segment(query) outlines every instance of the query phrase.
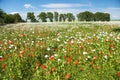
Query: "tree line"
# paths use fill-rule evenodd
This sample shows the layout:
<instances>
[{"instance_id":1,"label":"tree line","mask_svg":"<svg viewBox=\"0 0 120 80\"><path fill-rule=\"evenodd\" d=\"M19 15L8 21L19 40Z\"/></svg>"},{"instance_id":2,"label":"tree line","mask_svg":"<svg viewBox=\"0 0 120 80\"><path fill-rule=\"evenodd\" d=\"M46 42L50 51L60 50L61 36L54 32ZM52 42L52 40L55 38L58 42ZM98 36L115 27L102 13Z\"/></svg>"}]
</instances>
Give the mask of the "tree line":
<instances>
[{"instance_id":1,"label":"tree line","mask_svg":"<svg viewBox=\"0 0 120 80\"><path fill-rule=\"evenodd\" d=\"M64 13L59 14L58 12L51 13L53 12L42 12L37 16L39 21L40 20L43 22L47 22L49 19L49 22L54 22L52 21L59 22L57 21L61 22L62 20L62 22L69 21L67 22L75 21L77 19L79 21L110 21L110 14L108 13L98 12L94 13L87 11L84 12L80 12L79 15L78 13L76 17L71 13L62 14ZM30 19L32 21L30 22L35 22L36 20L33 12L28 12L27 15L27 19Z\"/></svg>"},{"instance_id":2,"label":"tree line","mask_svg":"<svg viewBox=\"0 0 120 80\"><path fill-rule=\"evenodd\" d=\"M45 22L49 22L47 21L52 22L64 22L66 21L71 22L76 20L79 21L110 21L110 14L108 13L98 12L94 13L87 11L83 12L81 12L75 16L71 13L64 13L52 12L54 13L50 12L42 12L38 15L37 16L37 20L34 14L34 12L28 12L27 15L26 21L30 20L30 22L40 22L38 21ZM19 14L20 13L13 14L9 14L5 13L1 8L0 10L0 22L1 24L8 23L14 23L21 22L25 22L21 17Z\"/></svg>"},{"instance_id":3,"label":"tree line","mask_svg":"<svg viewBox=\"0 0 120 80\"><path fill-rule=\"evenodd\" d=\"M13 14L9 14L5 13L1 8L0 10L0 24L6 24L11 23L24 22L24 21L19 14L20 13Z\"/></svg>"}]
</instances>

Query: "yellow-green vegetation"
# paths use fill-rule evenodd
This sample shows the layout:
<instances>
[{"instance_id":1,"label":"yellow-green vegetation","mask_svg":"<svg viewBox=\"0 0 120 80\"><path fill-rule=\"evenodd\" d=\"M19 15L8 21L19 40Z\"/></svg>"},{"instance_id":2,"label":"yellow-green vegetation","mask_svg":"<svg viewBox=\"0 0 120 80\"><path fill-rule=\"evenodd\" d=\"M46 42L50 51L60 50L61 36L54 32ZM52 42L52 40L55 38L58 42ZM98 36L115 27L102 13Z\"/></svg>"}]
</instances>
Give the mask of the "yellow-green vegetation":
<instances>
[{"instance_id":1,"label":"yellow-green vegetation","mask_svg":"<svg viewBox=\"0 0 120 80\"><path fill-rule=\"evenodd\" d=\"M13 24L0 27L0 80L68 80L119 80L120 78L120 30L119 25L91 23L86 23L82 22L84 23L39 23Z\"/></svg>"}]
</instances>

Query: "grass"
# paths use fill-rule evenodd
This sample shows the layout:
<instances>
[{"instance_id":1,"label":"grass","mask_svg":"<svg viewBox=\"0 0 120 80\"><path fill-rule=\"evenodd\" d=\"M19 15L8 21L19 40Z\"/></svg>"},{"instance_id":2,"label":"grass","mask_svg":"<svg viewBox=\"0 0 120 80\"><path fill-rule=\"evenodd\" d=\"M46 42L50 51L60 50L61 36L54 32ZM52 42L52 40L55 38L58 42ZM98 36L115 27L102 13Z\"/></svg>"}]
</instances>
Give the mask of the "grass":
<instances>
[{"instance_id":1,"label":"grass","mask_svg":"<svg viewBox=\"0 0 120 80\"><path fill-rule=\"evenodd\" d=\"M0 28L0 79L3 80L57 80L109 80L119 80L120 78L120 66L119 68L120 62L120 34L118 30L116 31L119 27L116 25L101 24L95 23L47 23L42 23L40 24L15 24L5 26Z\"/></svg>"}]
</instances>

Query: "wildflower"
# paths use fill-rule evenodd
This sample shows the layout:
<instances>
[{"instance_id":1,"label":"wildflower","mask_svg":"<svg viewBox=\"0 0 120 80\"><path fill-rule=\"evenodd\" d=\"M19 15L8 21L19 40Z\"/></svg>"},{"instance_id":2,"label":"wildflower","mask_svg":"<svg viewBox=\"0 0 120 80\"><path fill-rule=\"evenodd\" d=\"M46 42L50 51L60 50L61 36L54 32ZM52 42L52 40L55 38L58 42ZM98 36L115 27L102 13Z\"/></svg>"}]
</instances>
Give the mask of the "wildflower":
<instances>
[{"instance_id":1,"label":"wildflower","mask_svg":"<svg viewBox=\"0 0 120 80\"><path fill-rule=\"evenodd\" d=\"M111 48L113 48L113 44L111 42L110 47Z\"/></svg>"},{"instance_id":2,"label":"wildflower","mask_svg":"<svg viewBox=\"0 0 120 80\"><path fill-rule=\"evenodd\" d=\"M48 58L48 55L45 55L45 58Z\"/></svg>"},{"instance_id":3,"label":"wildflower","mask_svg":"<svg viewBox=\"0 0 120 80\"><path fill-rule=\"evenodd\" d=\"M94 65L94 63L92 62L90 62L90 65Z\"/></svg>"},{"instance_id":4,"label":"wildflower","mask_svg":"<svg viewBox=\"0 0 120 80\"><path fill-rule=\"evenodd\" d=\"M15 45L10 45L9 47L10 49Z\"/></svg>"},{"instance_id":5,"label":"wildflower","mask_svg":"<svg viewBox=\"0 0 120 80\"><path fill-rule=\"evenodd\" d=\"M50 73L53 73L56 69L54 66L50 71Z\"/></svg>"},{"instance_id":6,"label":"wildflower","mask_svg":"<svg viewBox=\"0 0 120 80\"><path fill-rule=\"evenodd\" d=\"M32 33L34 34L34 30Z\"/></svg>"},{"instance_id":7,"label":"wildflower","mask_svg":"<svg viewBox=\"0 0 120 80\"><path fill-rule=\"evenodd\" d=\"M4 61L5 60L4 57L0 56L0 61Z\"/></svg>"},{"instance_id":8,"label":"wildflower","mask_svg":"<svg viewBox=\"0 0 120 80\"><path fill-rule=\"evenodd\" d=\"M57 41L60 42L60 40L61 39L57 38Z\"/></svg>"},{"instance_id":9,"label":"wildflower","mask_svg":"<svg viewBox=\"0 0 120 80\"><path fill-rule=\"evenodd\" d=\"M87 50L86 49L84 45L81 45L81 47L83 50Z\"/></svg>"},{"instance_id":10,"label":"wildflower","mask_svg":"<svg viewBox=\"0 0 120 80\"><path fill-rule=\"evenodd\" d=\"M31 42L34 43L34 41Z\"/></svg>"},{"instance_id":11,"label":"wildflower","mask_svg":"<svg viewBox=\"0 0 120 80\"><path fill-rule=\"evenodd\" d=\"M58 59L58 62L60 62L60 59Z\"/></svg>"},{"instance_id":12,"label":"wildflower","mask_svg":"<svg viewBox=\"0 0 120 80\"><path fill-rule=\"evenodd\" d=\"M7 53L4 55L7 57L9 57L9 54Z\"/></svg>"},{"instance_id":13,"label":"wildflower","mask_svg":"<svg viewBox=\"0 0 120 80\"><path fill-rule=\"evenodd\" d=\"M36 62L36 66L39 67L40 65L40 63L38 62Z\"/></svg>"},{"instance_id":14,"label":"wildflower","mask_svg":"<svg viewBox=\"0 0 120 80\"><path fill-rule=\"evenodd\" d=\"M42 65L41 64L41 68L45 70L47 67L48 66Z\"/></svg>"},{"instance_id":15,"label":"wildflower","mask_svg":"<svg viewBox=\"0 0 120 80\"><path fill-rule=\"evenodd\" d=\"M73 44L74 42L75 41L71 40L70 43Z\"/></svg>"},{"instance_id":16,"label":"wildflower","mask_svg":"<svg viewBox=\"0 0 120 80\"><path fill-rule=\"evenodd\" d=\"M65 65L68 63L66 62L62 63Z\"/></svg>"},{"instance_id":17,"label":"wildflower","mask_svg":"<svg viewBox=\"0 0 120 80\"><path fill-rule=\"evenodd\" d=\"M22 53L21 54L25 51L21 51L18 53Z\"/></svg>"},{"instance_id":18,"label":"wildflower","mask_svg":"<svg viewBox=\"0 0 120 80\"><path fill-rule=\"evenodd\" d=\"M50 48L47 48L47 51L50 51Z\"/></svg>"},{"instance_id":19,"label":"wildflower","mask_svg":"<svg viewBox=\"0 0 120 80\"><path fill-rule=\"evenodd\" d=\"M106 54L104 57L106 60L108 58Z\"/></svg>"},{"instance_id":20,"label":"wildflower","mask_svg":"<svg viewBox=\"0 0 120 80\"><path fill-rule=\"evenodd\" d=\"M97 56L95 56L94 55L93 60L96 60L97 58Z\"/></svg>"},{"instance_id":21,"label":"wildflower","mask_svg":"<svg viewBox=\"0 0 120 80\"><path fill-rule=\"evenodd\" d=\"M54 48L55 51L59 50L57 49L59 48Z\"/></svg>"},{"instance_id":22,"label":"wildflower","mask_svg":"<svg viewBox=\"0 0 120 80\"><path fill-rule=\"evenodd\" d=\"M2 71L4 71L6 66L6 64L2 64Z\"/></svg>"},{"instance_id":23,"label":"wildflower","mask_svg":"<svg viewBox=\"0 0 120 80\"><path fill-rule=\"evenodd\" d=\"M117 76L120 77L120 70L118 73L117 71Z\"/></svg>"},{"instance_id":24,"label":"wildflower","mask_svg":"<svg viewBox=\"0 0 120 80\"><path fill-rule=\"evenodd\" d=\"M92 56L87 56L88 59L92 58L90 57Z\"/></svg>"},{"instance_id":25,"label":"wildflower","mask_svg":"<svg viewBox=\"0 0 120 80\"><path fill-rule=\"evenodd\" d=\"M97 66L97 69L100 69L100 66Z\"/></svg>"},{"instance_id":26,"label":"wildflower","mask_svg":"<svg viewBox=\"0 0 120 80\"><path fill-rule=\"evenodd\" d=\"M92 52L95 52L97 50L93 49Z\"/></svg>"},{"instance_id":27,"label":"wildflower","mask_svg":"<svg viewBox=\"0 0 120 80\"><path fill-rule=\"evenodd\" d=\"M65 75L65 79L69 79L70 77L70 73L68 73Z\"/></svg>"},{"instance_id":28,"label":"wildflower","mask_svg":"<svg viewBox=\"0 0 120 80\"><path fill-rule=\"evenodd\" d=\"M77 61L76 59L73 63L75 64L73 65L78 65L79 63L78 59Z\"/></svg>"},{"instance_id":29,"label":"wildflower","mask_svg":"<svg viewBox=\"0 0 120 80\"><path fill-rule=\"evenodd\" d=\"M72 58L68 57L70 58L67 58L67 62L71 62Z\"/></svg>"},{"instance_id":30,"label":"wildflower","mask_svg":"<svg viewBox=\"0 0 120 80\"><path fill-rule=\"evenodd\" d=\"M0 60L2 57L3 56L0 56Z\"/></svg>"},{"instance_id":31,"label":"wildflower","mask_svg":"<svg viewBox=\"0 0 120 80\"><path fill-rule=\"evenodd\" d=\"M25 35L26 34L21 34L21 37L24 37Z\"/></svg>"},{"instance_id":32,"label":"wildflower","mask_svg":"<svg viewBox=\"0 0 120 80\"><path fill-rule=\"evenodd\" d=\"M14 43L10 40L7 42L10 44Z\"/></svg>"},{"instance_id":33,"label":"wildflower","mask_svg":"<svg viewBox=\"0 0 120 80\"><path fill-rule=\"evenodd\" d=\"M112 51L114 50L110 49L110 53L114 52Z\"/></svg>"},{"instance_id":34,"label":"wildflower","mask_svg":"<svg viewBox=\"0 0 120 80\"><path fill-rule=\"evenodd\" d=\"M84 68L80 67L80 71L83 71L83 69Z\"/></svg>"},{"instance_id":35,"label":"wildflower","mask_svg":"<svg viewBox=\"0 0 120 80\"><path fill-rule=\"evenodd\" d=\"M22 57L22 54L20 52L18 55L18 58Z\"/></svg>"},{"instance_id":36,"label":"wildflower","mask_svg":"<svg viewBox=\"0 0 120 80\"><path fill-rule=\"evenodd\" d=\"M55 57L59 55L55 54L54 54Z\"/></svg>"},{"instance_id":37,"label":"wildflower","mask_svg":"<svg viewBox=\"0 0 120 80\"><path fill-rule=\"evenodd\" d=\"M14 53L10 54L12 55L13 58L15 54Z\"/></svg>"},{"instance_id":38,"label":"wildflower","mask_svg":"<svg viewBox=\"0 0 120 80\"><path fill-rule=\"evenodd\" d=\"M54 56L50 56L49 58L50 60L54 60Z\"/></svg>"},{"instance_id":39,"label":"wildflower","mask_svg":"<svg viewBox=\"0 0 120 80\"><path fill-rule=\"evenodd\" d=\"M87 52L83 52L83 55L89 54Z\"/></svg>"}]
</instances>

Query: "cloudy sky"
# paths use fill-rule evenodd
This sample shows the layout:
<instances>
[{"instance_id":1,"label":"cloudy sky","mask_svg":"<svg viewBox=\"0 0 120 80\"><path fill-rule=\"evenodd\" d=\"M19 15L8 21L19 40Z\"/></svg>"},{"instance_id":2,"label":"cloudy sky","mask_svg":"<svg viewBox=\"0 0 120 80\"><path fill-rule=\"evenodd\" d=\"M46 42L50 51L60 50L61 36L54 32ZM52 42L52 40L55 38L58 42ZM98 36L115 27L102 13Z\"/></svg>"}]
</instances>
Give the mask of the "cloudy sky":
<instances>
[{"instance_id":1,"label":"cloudy sky","mask_svg":"<svg viewBox=\"0 0 120 80\"><path fill-rule=\"evenodd\" d=\"M90 11L94 13L97 12L106 12L111 14L111 18L112 20L116 19L120 19L120 0L0 0L0 8L4 10L7 13L13 14L15 13L19 13L21 15L23 19L26 19L26 16L27 12L34 12L36 16L41 12L43 11L46 12L50 11L51 12L58 11L56 12L63 13L71 12L75 15L79 13L80 12L86 11Z\"/></svg>"}]
</instances>

